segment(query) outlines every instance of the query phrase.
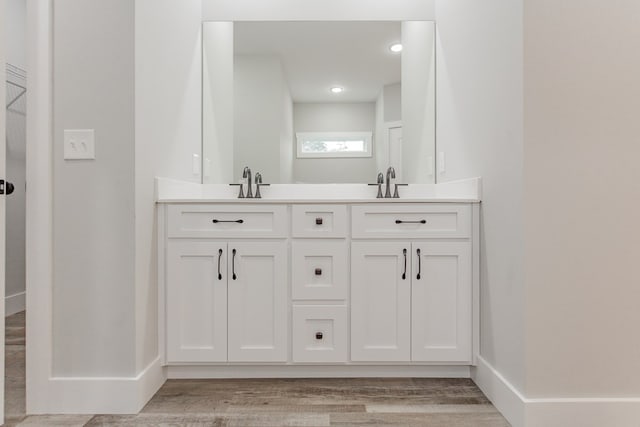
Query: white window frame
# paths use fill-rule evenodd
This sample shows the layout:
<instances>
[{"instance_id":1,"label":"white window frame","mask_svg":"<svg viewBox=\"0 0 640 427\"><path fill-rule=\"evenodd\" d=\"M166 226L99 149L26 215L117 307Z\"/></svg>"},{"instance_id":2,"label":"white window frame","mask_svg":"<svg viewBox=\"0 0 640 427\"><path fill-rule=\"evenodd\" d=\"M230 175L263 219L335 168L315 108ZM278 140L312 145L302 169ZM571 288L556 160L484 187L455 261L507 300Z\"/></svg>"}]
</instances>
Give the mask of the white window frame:
<instances>
[{"instance_id":1,"label":"white window frame","mask_svg":"<svg viewBox=\"0 0 640 427\"><path fill-rule=\"evenodd\" d=\"M297 158L363 158L372 157L372 132L296 132L297 146ZM365 146L365 151L361 152L339 152L313 153L303 152L302 149L303 142L311 140L338 140L343 139L364 140Z\"/></svg>"}]
</instances>

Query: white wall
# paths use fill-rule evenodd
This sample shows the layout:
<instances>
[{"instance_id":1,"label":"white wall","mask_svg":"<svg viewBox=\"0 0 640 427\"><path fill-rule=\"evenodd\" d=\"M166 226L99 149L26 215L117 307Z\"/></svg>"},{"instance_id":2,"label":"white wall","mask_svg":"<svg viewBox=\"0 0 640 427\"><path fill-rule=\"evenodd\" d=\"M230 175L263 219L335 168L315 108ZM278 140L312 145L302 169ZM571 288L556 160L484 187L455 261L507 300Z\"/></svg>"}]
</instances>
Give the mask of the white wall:
<instances>
[{"instance_id":1,"label":"white wall","mask_svg":"<svg viewBox=\"0 0 640 427\"><path fill-rule=\"evenodd\" d=\"M267 2L259 0L208 0L203 3L202 13L203 19L208 21L243 20L329 20L434 20L434 0L395 0L391 2L387 0L327 0L320 2L312 2L296 0L271 0Z\"/></svg>"},{"instance_id":2,"label":"white wall","mask_svg":"<svg viewBox=\"0 0 640 427\"><path fill-rule=\"evenodd\" d=\"M5 61L22 69L26 69L26 0L5 0L5 26L6 54Z\"/></svg>"},{"instance_id":3,"label":"white wall","mask_svg":"<svg viewBox=\"0 0 640 427\"><path fill-rule=\"evenodd\" d=\"M388 153L388 144L386 140L385 119L385 110L384 89L379 94L375 104L375 130L373 143L374 152L374 156L376 163L376 170L381 173L388 165L388 155L380 155L383 153ZM372 181L373 183L377 181Z\"/></svg>"},{"instance_id":4,"label":"white wall","mask_svg":"<svg viewBox=\"0 0 640 427\"><path fill-rule=\"evenodd\" d=\"M402 42L403 46L402 57L401 97L402 113L402 152L411 154L402 156L403 181L410 183L434 183L435 179L433 166L436 141L435 104L435 26L433 22L406 21L402 23ZM390 97L385 92L385 99Z\"/></svg>"},{"instance_id":5,"label":"white wall","mask_svg":"<svg viewBox=\"0 0 640 427\"><path fill-rule=\"evenodd\" d=\"M201 0L135 0L135 229L136 337L137 371L141 370L157 356L157 269L154 177L159 176L196 182L200 182L200 176L192 172L192 158L194 153L201 153Z\"/></svg>"},{"instance_id":6,"label":"white wall","mask_svg":"<svg viewBox=\"0 0 640 427\"><path fill-rule=\"evenodd\" d=\"M284 124L290 123L292 119L284 117L285 112L290 112L290 108L284 110L283 105L291 99L281 62L277 56L264 55L236 55L234 59L234 112L233 116L234 132L234 176L233 183L241 178L244 167L249 166L254 174L260 172L265 183L280 183L282 166L289 170L292 165L281 165L282 155L281 154L282 139L285 133L282 128Z\"/></svg>"},{"instance_id":7,"label":"white wall","mask_svg":"<svg viewBox=\"0 0 640 427\"><path fill-rule=\"evenodd\" d=\"M522 51L522 1L496 0L479 2L472 0L439 0L436 5L437 31L437 150L446 153L446 173L439 174L438 181L446 181L475 176L483 176L483 187L481 223L481 355L520 391L525 385L523 242L523 218Z\"/></svg>"},{"instance_id":8,"label":"white wall","mask_svg":"<svg viewBox=\"0 0 640 427\"><path fill-rule=\"evenodd\" d=\"M375 116L376 107L374 102L368 103L294 103L293 110L294 132L357 132L362 131L374 133L376 127ZM358 158L294 158L294 182L311 183L351 183L374 182L377 175L375 153L372 157ZM292 149L296 149L295 144Z\"/></svg>"},{"instance_id":9,"label":"white wall","mask_svg":"<svg viewBox=\"0 0 640 427\"><path fill-rule=\"evenodd\" d=\"M396 84L386 85L383 88L384 121L387 122L402 121L402 86L400 82Z\"/></svg>"},{"instance_id":10,"label":"white wall","mask_svg":"<svg viewBox=\"0 0 640 427\"><path fill-rule=\"evenodd\" d=\"M91 1L77 0L56 0L54 4L53 31L54 94L53 149L53 201L53 374L60 376L128 376L134 374L135 324L134 247L134 30L134 5L128 0ZM96 159L88 161L63 161L63 129L95 129L96 143Z\"/></svg>"},{"instance_id":11,"label":"white wall","mask_svg":"<svg viewBox=\"0 0 640 427\"><path fill-rule=\"evenodd\" d=\"M293 108L293 102L289 88L287 84L283 85L282 104L282 113L281 117L282 121L280 128L280 183L289 183L293 182L293 170L294 152L292 148L294 141Z\"/></svg>"},{"instance_id":12,"label":"white wall","mask_svg":"<svg viewBox=\"0 0 640 427\"><path fill-rule=\"evenodd\" d=\"M553 1L525 1L524 17L525 35L525 147L524 151L526 319L526 396L581 397L640 397L640 342L638 338L640 289L640 228L638 224L640 208L640 119L640 3L633 0L602 3L593 0ZM634 416L613 423L614 412L591 418L592 425L638 425L638 404Z\"/></svg>"},{"instance_id":13,"label":"white wall","mask_svg":"<svg viewBox=\"0 0 640 427\"><path fill-rule=\"evenodd\" d=\"M233 22L209 22L203 24L202 117L203 138L202 145L203 183L230 183L234 181L233 161L234 155L233 111L234 91L234 29Z\"/></svg>"}]
</instances>

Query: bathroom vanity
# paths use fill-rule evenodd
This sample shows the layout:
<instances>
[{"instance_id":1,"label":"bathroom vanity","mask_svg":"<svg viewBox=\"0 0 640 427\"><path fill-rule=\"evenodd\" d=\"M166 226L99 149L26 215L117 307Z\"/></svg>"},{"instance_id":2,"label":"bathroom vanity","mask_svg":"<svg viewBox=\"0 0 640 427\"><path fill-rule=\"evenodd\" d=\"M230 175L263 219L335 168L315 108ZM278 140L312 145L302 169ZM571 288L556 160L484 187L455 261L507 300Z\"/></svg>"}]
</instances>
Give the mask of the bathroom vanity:
<instances>
[{"instance_id":1,"label":"bathroom vanity","mask_svg":"<svg viewBox=\"0 0 640 427\"><path fill-rule=\"evenodd\" d=\"M399 199L375 199L375 189L362 185L276 185L263 190L265 199L237 199L228 186L160 183L158 200L159 300L161 354L171 377L259 376L368 375L366 366L385 365L388 371L371 371L370 375L420 375L407 367L419 365L425 375L466 375L463 368L473 364L478 342L478 192L457 190L478 185L474 180L460 184L416 185L403 188L405 196ZM449 370L430 371L423 365L450 366Z\"/></svg>"},{"instance_id":2,"label":"bathroom vanity","mask_svg":"<svg viewBox=\"0 0 640 427\"><path fill-rule=\"evenodd\" d=\"M435 23L423 21L353 22L203 22L202 164L195 155L194 174L201 170L202 185L158 179L159 336L160 354L170 377L377 376L468 376L478 350L478 258L479 179L435 185ZM238 198L255 194L249 165L262 173L254 175L263 198ZM330 34L350 46L343 52L326 36ZM387 45L402 42L402 56Z\"/></svg>"}]
</instances>

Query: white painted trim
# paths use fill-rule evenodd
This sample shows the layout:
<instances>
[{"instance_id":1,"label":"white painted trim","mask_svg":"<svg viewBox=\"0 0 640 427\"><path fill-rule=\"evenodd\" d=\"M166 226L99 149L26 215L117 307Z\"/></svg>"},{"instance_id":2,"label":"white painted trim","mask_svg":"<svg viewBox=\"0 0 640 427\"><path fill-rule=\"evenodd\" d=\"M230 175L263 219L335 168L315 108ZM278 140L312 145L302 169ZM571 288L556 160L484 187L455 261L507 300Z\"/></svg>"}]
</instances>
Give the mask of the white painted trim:
<instances>
[{"instance_id":1,"label":"white painted trim","mask_svg":"<svg viewBox=\"0 0 640 427\"><path fill-rule=\"evenodd\" d=\"M174 379L233 378L329 378L334 377L347 378L370 377L377 378L400 377L433 378L470 378L470 366L386 365L274 365L269 366L243 365L197 366L167 366L167 378Z\"/></svg>"},{"instance_id":2,"label":"white painted trim","mask_svg":"<svg viewBox=\"0 0 640 427\"><path fill-rule=\"evenodd\" d=\"M27 99L26 162L26 178L30 188L26 195L26 304L27 308L26 329L26 339L28 343L26 358L26 413L44 413L53 395L49 395L49 380L51 368L52 340L52 223L52 7L52 0L27 0L27 68L29 72L29 89Z\"/></svg>"},{"instance_id":3,"label":"white painted trim","mask_svg":"<svg viewBox=\"0 0 640 427\"><path fill-rule=\"evenodd\" d=\"M134 377L54 377L49 379L46 391L49 395L49 400L39 405L38 410L31 413L46 414L135 414L139 412L153 395L162 385L166 379L165 371L158 357L140 373Z\"/></svg>"},{"instance_id":4,"label":"white painted trim","mask_svg":"<svg viewBox=\"0 0 640 427\"><path fill-rule=\"evenodd\" d=\"M157 270L158 314L158 321L157 328L159 357L163 365L166 365L166 322L165 318L166 310L166 236L166 215L167 205L156 205L157 225Z\"/></svg>"},{"instance_id":5,"label":"white painted trim","mask_svg":"<svg viewBox=\"0 0 640 427\"><path fill-rule=\"evenodd\" d=\"M526 426L565 427L598 427L605 426L628 427L638 427L640 423L640 398L557 398L555 399L527 399L526 406Z\"/></svg>"},{"instance_id":6,"label":"white painted trim","mask_svg":"<svg viewBox=\"0 0 640 427\"><path fill-rule=\"evenodd\" d=\"M472 204L472 235L471 239L472 247L472 272L471 276L472 282L472 365L476 366L478 362L478 358L480 351L480 283L481 278L480 265L480 259L481 255L480 250L480 204Z\"/></svg>"},{"instance_id":7,"label":"white painted trim","mask_svg":"<svg viewBox=\"0 0 640 427\"><path fill-rule=\"evenodd\" d=\"M471 377L476 384L508 421L515 427L524 427L525 411L524 397L496 370L481 356L477 356L477 366L471 369Z\"/></svg>"},{"instance_id":8,"label":"white painted trim","mask_svg":"<svg viewBox=\"0 0 640 427\"><path fill-rule=\"evenodd\" d=\"M26 292L25 291L5 297L5 317L7 317L25 310L26 306Z\"/></svg>"},{"instance_id":9,"label":"white painted trim","mask_svg":"<svg viewBox=\"0 0 640 427\"><path fill-rule=\"evenodd\" d=\"M596 427L605 426L628 427L638 427L640 418L640 397L595 397L591 398L569 397L527 398L483 358L479 355L477 368L471 368L471 377L477 385L509 422L515 427L535 426L556 427Z\"/></svg>"}]
</instances>

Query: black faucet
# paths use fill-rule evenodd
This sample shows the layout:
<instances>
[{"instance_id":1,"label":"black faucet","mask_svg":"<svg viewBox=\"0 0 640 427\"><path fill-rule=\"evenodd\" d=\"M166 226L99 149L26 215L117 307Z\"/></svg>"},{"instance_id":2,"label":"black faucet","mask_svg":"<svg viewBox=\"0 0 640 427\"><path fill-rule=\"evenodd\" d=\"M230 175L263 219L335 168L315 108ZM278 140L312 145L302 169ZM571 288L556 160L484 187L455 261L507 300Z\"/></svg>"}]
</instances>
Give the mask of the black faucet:
<instances>
[{"instance_id":1,"label":"black faucet","mask_svg":"<svg viewBox=\"0 0 640 427\"><path fill-rule=\"evenodd\" d=\"M396 177L395 170L391 165L387 170L386 175L386 185L385 198L392 198L390 187L390 183L391 179Z\"/></svg>"},{"instance_id":2,"label":"black faucet","mask_svg":"<svg viewBox=\"0 0 640 427\"><path fill-rule=\"evenodd\" d=\"M242 177L247 179L247 189L246 198L253 198L252 188L251 177L251 169L247 166L243 169L243 173Z\"/></svg>"}]
</instances>

